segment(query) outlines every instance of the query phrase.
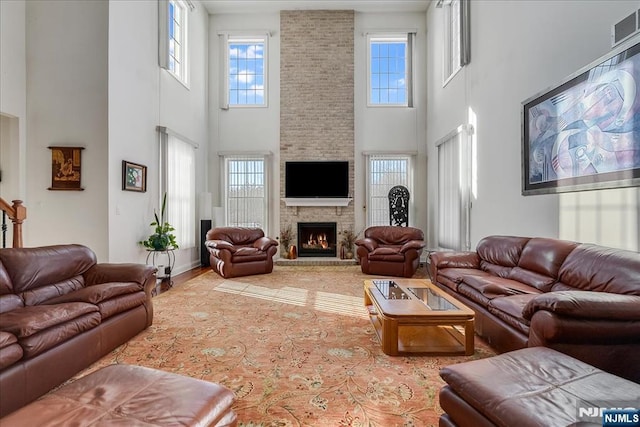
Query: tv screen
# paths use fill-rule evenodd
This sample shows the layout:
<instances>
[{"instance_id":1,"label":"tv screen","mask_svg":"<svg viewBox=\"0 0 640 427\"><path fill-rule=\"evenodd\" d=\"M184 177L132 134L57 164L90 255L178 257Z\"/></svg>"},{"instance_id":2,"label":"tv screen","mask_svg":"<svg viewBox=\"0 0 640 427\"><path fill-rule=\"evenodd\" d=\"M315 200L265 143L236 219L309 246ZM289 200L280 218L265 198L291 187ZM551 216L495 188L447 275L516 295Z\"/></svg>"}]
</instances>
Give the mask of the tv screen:
<instances>
[{"instance_id":1,"label":"tv screen","mask_svg":"<svg viewBox=\"0 0 640 427\"><path fill-rule=\"evenodd\" d=\"M344 198L348 197L349 187L349 174L348 161L302 161L298 162L285 162L285 197L290 198Z\"/></svg>"}]
</instances>

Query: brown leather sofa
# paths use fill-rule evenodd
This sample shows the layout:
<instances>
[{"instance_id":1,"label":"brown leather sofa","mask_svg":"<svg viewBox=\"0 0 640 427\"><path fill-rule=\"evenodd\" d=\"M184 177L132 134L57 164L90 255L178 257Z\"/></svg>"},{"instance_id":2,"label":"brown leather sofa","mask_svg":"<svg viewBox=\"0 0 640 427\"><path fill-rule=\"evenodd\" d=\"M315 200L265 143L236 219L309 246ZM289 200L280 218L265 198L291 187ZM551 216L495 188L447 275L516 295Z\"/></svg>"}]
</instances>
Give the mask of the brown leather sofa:
<instances>
[{"instance_id":1,"label":"brown leather sofa","mask_svg":"<svg viewBox=\"0 0 640 427\"><path fill-rule=\"evenodd\" d=\"M43 247L0 249L0 416L4 416L34 400L90 365L152 324L153 316L151 293L155 285L155 267L136 264L98 264L94 252L82 245L56 245Z\"/></svg>"},{"instance_id":2,"label":"brown leather sofa","mask_svg":"<svg viewBox=\"0 0 640 427\"><path fill-rule=\"evenodd\" d=\"M213 270L223 277L228 278L249 275L271 273L273 269L273 257L277 251L278 241L265 236L263 230L258 228L228 227L218 227L207 232L205 244L210 254L210 264Z\"/></svg>"},{"instance_id":3,"label":"brown leather sofa","mask_svg":"<svg viewBox=\"0 0 640 427\"><path fill-rule=\"evenodd\" d=\"M365 229L364 238L356 240L357 254L363 274L370 274L401 277L412 277L418 268L422 251L425 246L423 230L411 227L387 226L373 226Z\"/></svg>"},{"instance_id":4,"label":"brown leather sofa","mask_svg":"<svg viewBox=\"0 0 640 427\"><path fill-rule=\"evenodd\" d=\"M439 403L444 412L439 421L439 427L484 427L493 426L510 427L515 425L530 427L567 426L603 426L600 408L640 408L640 385L603 371L569 356L546 347L534 347L505 353L494 357L451 365L441 369L440 375L446 382L439 395Z\"/></svg>"},{"instance_id":5,"label":"brown leather sofa","mask_svg":"<svg viewBox=\"0 0 640 427\"><path fill-rule=\"evenodd\" d=\"M430 275L435 284L474 310L476 332L499 352L539 346L549 347L611 373L636 382L640 382L640 259L640 253L555 239L506 236L490 236L481 240L474 252L435 252L430 254Z\"/></svg>"}]
</instances>

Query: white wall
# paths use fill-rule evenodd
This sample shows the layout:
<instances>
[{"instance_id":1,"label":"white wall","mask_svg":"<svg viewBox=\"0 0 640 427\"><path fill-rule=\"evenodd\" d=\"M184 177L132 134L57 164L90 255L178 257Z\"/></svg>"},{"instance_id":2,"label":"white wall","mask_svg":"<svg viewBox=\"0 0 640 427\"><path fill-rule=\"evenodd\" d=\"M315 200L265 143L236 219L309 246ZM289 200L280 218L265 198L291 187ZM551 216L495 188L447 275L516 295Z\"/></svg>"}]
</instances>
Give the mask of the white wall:
<instances>
[{"instance_id":1,"label":"white wall","mask_svg":"<svg viewBox=\"0 0 640 427\"><path fill-rule=\"evenodd\" d=\"M0 197L9 202L16 199L26 200L25 169L26 137L26 45L25 22L25 3L21 1L0 1L0 136L0 169L2 173L2 180L0 184Z\"/></svg>"},{"instance_id":2,"label":"white wall","mask_svg":"<svg viewBox=\"0 0 640 427\"><path fill-rule=\"evenodd\" d=\"M146 239L153 229L148 225L152 221L154 209L159 210L160 194L159 156L160 145L156 126L166 127L198 144L196 172L196 194L206 191L207 123L207 60L208 16L201 4L188 13L190 76L188 89L167 71L158 67L158 3L154 0L139 1L111 1L109 15L109 261L114 262L144 262L147 252L136 242ZM129 161L147 166L147 193L122 191L122 160ZM177 250L175 272L180 272L199 264L199 246Z\"/></svg>"},{"instance_id":3,"label":"white wall","mask_svg":"<svg viewBox=\"0 0 640 427\"><path fill-rule=\"evenodd\" d=\"M410 214L410 224L426 231L427 223L426 160L425 135L426 131L424 118L427 112L426 91L426 70L427 34L424 15L420 13L356 13L355 32L355 188L354 200L356 217L356 232L362 229L366 223L366 210L360 209L366 205L366 167L363 152L410 152L417 153L415 165L414 188L411 197L415 209ZM367 33L381 31L416 31L414 51L414 108L382 107L367 107L367 48Z\"/></svg>"},{"instance_id":4,"label":"white wall","mask_svg":"<svg viewBox=\"0 0 640 427\"><path fill-rule=\"evenodd\" d=\"M477 119L477 194L473 201L471 220L471 243L473 248L482 237L492 234L505 234L559 237L559 195L545 195L522 197L521 192L521 117L521 102L544 89L550 87L610 50L610 27L638 7L637 1L565 1L543 2L526 0L514 2L485 0L471 2L471 62L446 87L442 87L442 9L430 7L427 13L428 37L428 85L427 144L429 156L429 217L435 219L437 180L437 153L434 143L459 125L468 122L471 110ZM431 242L435 242L435 221L429 221L429 235Z\"/></svg>"},{"instance_id":5,"label":"white wall","mask_svg":"<svg viewBox=\"0 0 640 427\"><path fill-rule=\"evenodd\" d=\"M107 84L108 2L46 1L27 1L26 6L26 97L28 134L26 176L28 218L24 226L25 246L70 243L84 244L92 248L100 258L105 259L108 253L107 204L107 107ZM82 153L81 184L85 191L48 191L51 184L51 145L81 146L85 148Z\"/></svg>"}]
</instances>

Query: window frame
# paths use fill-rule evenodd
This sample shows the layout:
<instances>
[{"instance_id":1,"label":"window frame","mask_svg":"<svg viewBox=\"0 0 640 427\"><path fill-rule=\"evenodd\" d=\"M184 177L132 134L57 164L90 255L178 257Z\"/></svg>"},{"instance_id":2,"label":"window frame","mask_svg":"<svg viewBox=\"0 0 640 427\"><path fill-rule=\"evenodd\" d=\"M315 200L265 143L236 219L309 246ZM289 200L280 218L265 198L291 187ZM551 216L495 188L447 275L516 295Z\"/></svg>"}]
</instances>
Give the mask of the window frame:
<instances>
[{"instance_id":1,"label":"window frame","mask_svg":"<svg viewBox=\"0 0 640 427\"><path fill-rule=\"evenodd\" d=\"M159 0L159 26L160 30L159 35L159 65L188 89L190 84L189 49L189 19L188 17L191 7L187 1L183 0ZM179 17L179 21L175 21L170 11L171 7L176 8L180 11ZM171 53L172 40L174 45L178 43L180 47L179 56ZM179 28L179 32L177 37L175 37L174 22ZM172 58L174 59L173 64L178 63L178 69L172 66Z\"/></svg>"},{"instance_id":2,"label":"window frame","mask_svg":"<svg viewBox=\"0 0 640 427\"><path fill-rule=\"evenodd\" d=\"M411 196L409 200L409 223L410 227L414 223L415 203L414 190L415 186L414 184L416 153L410 152L364 152L365 159L366 181L366 227L377 225L389 225L389 221L390 215L388 211L388 192L394 185L405 185L408 189ZM380 223L378 219L373 217L375 213L373 207L375 205L372 187L372 175L374 172L372 169L372 162L376 160L384 160L388 161L399 160L407 162L406 183L396 182L389 184L384 196L375 196L376 199L384 199L384 205L387 210L386 219L384 223Z\"/></svg>"},{"instance_id":3,"label":"window frame","mask_svg":"<svg viewBox=\"0 0 640 427\"><path fill-rule=\"evenodd\" d=\"M439 4L443 9L444 40L443 43L443 87L447 85L470 61L470 4L469 0L440 0Z\"/></svg>"},{"instance_id":4,"label":"window frame","mask_svg":"<svg viewBox=\"0 0 640 427\"><path fill-rule=\"evenodd\" d=\"M262 225L259 227L268 235L270 217L269 212L269 200L271 192L270 186L271 172L271 152L248 153L236 152L226 152L224 153L219 153L221 164L221 193L225 202L223 207L224 213L224 222L225 226L240 226L235 222L231 223L230 207L229 203L230 197L230 193L229 188L230 184L229 179L229 165L230 161L238 161L242 160L249 161L261 160L263 164L263 207Z\"/></svg>"},{"instance_id":5,"label":"window frame","mask_svg":"<svg viewBox=\"0 0 640 427\"><path fill-rule=\"evenodd\" d=\"M367 56L367 107L378 108L382 107L401 108L409 108L413 107L414 91L414 86L413 82L414 70L415 31L396 31L392 32L376 32L368 33L366 42ZM374 103L372 100L372 44L377 41L382 42L403 41L405 44L405 102L401 103L393 103L389 102L383 103Z\"/></svg>"},{"instance_id":6,"label":"window frame","mask_svg":"<svg viewBox=\"0 0 640 427\"><path fill-rule=\"evenodd\" d=\"M267 108L269 104L269 33L254 32L256 33L221 33L223 52L222 57L221 90L222 94L221 99L222 100L221 107L224 110L232 109L255 108ZM231 104L231 97L230 72L231 64L230 47L231 43L244 43L263 43L263 103L259 104Z\"/></svg>"}]
</instances>

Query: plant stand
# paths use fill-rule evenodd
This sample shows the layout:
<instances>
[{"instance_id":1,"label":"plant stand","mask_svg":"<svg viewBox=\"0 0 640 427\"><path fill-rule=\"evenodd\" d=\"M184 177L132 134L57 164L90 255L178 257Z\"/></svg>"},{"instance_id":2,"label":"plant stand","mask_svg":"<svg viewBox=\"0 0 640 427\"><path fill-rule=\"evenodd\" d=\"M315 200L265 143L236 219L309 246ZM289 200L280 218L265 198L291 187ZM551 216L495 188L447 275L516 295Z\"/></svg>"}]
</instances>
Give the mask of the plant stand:
<instances>
[{"instance_id":1,"label":"plant stand","mask_svg":"<svg viewBox=\"0 0 640 427\"><path fill-rule=\"evenodd\" d=\"M148 253L146 260L146 265L152 265L158 268L158 271L156 275L157 280L157 284L165 282L170 287L172 287L173 283L171 279L171 275L175 264L175 255L173 247L161 250L147 249ZM166 257L166 264L161 264L163 257ZM156 259L156 258L158 258L158 263Z\"/></svg>"}]
</instances>

